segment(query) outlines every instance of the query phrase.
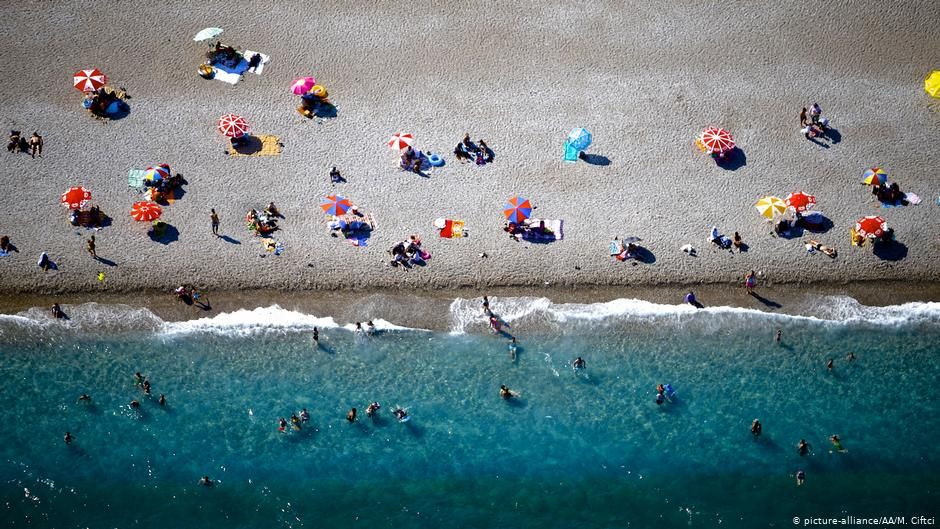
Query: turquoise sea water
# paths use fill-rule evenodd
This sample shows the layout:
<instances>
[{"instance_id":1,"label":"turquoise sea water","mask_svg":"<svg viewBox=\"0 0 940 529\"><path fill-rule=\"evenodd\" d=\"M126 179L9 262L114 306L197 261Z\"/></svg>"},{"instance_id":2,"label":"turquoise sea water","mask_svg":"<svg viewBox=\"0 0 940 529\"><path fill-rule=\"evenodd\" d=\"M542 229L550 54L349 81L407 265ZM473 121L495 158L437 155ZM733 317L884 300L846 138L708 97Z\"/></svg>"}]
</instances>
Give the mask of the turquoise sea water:
<instances>
[{"instance_id":1,"label":"turquoise sea water","mask_svg":"<svg viewBox=\"0 0 940 529\"><path fill-rule=\"evenodd\" d=\"M693 309L626 300L596 305L554 305L544 299L493 300L520 343L516 362L510 360L505 339L488 332L477 300L455 301L452 333L397 329L383 321L376 336L357 335L329 319L271 308L225 315L190 323L165 324L136 310L119 317L122 325L49 322L36 312L0 319L0 422L0 488L5 526L12 527L731 527L793 527L793 516L936 516L940 502L940 390L940 304L915 304L875 309L840 300L840 310L821 310L812 317L769 315L741 309ZM313 417L300 432L278 433L277 420L306 406ZM670 383L679 391L675 402L655 405L655 384ZM133 384L135 370L152 380L154 398L148 399ZM390 414L396 405L408 408L412 421L398 424ZM577 376L568 363L580 354L589 364L585 373ZM830 453L829 435L839 434L848 453ZM373 399L383 404L375 421L362 413ZM763 436L755 441L748 428L755 417L763 421ZM503 383L522 395L508 402L497 395ZM811 455L800 457L795 446L802 437L812 445ZM313 348L309 330L321 327L321 347ZM344 419L354 405L362 416L354 425ZM807 483L798 487L792 474L804 469ZM94 397L91 406L75 401L83 391ZM197 484L203 474L217 481L212 488ZM161 409L154 397L166 393L169 405ZM139 413L126 406L135 397L142 403ZM62 441L65 430L76 436L71 446ZM780 345L772 339L777 328L784 330ZM826 359L835 358L835 370L825 370Z\"/></svg>"}]
</instances>

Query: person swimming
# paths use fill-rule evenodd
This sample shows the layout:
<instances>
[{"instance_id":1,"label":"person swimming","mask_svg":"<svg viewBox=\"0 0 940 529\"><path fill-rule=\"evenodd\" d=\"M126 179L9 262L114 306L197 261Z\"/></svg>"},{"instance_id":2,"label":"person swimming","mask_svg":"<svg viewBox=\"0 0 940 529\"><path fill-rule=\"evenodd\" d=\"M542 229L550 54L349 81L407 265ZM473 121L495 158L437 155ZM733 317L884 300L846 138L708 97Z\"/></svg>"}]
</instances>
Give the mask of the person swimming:
<instances>
[{"instance_id":1,"label":"person swimming","mask_svg":"<svg viewBox=\"0 0 940 529\"><path fill-rule=\"evenodd\" d=\"M301 421L299 417L295 414L292 414L290 420L293 430L297 431L301 430Z\"/></svg>"},{"instance_id":2,"label":"person swimming","mask_svg":"<svg viewBox=\"0 0 940 529\"><path fill-rule=\"evenodd\" d=\"M827 371L832 371L834 368L834 361L833 359L829 359L826 365Z\"/></svg>"},{"instance_id":3,"label":"person swimming","mask_svg":"<svg viewBox=\"0 0 940 529\"><path fill-rule=\"evenodd\" d=\"M393 413L396 418L397 418L399 422L406 422L409 418L407 411L401 408L397 408Z\"/></svg>"},{"instance_id":4,"label":"person swimming","mask_svg":"<svg viewBox=\"0 0 940 529\"><path fill-rule=\"evenodd\" d=\"M138 400L135 399L131 401L130 400L129 407L132 409L139 409L140 405L140 404Z\"/></svg>"},{"instance_id":5,"label":"person swimming","mask_svg":"<svg viewBox=\"0 0 940 529\"><path fill-rule=\"evenodd\" d=\"M801 439L798 445L798 452L800 456L804 456L808 454L809 452L809 444L803 439Z\"/></svg>"},{"instance_id":6,"label":"person swimming","mask_svg":"<svg viewBox=\"0 0 940 529\"><path fill-rule=\"evenodd\" d=\"M504 399L508 399L512 398L516 396L516 394L509 389L506 385L501 385L500 388L500 396Z\"/></svg>"},{"instance_id":7,"label":"person swimming","mask_svg":"<svg viewBox=\"0 0 940 529\"><path fill-rule=\"evenodd\" d=\"M511 361L516 362L517 346L516 338L512 337L508 346L510 355Z\"/></svg>"},{"instance_id":8,"label":"person swimming","mask_svg":"<svg viewBox=\"0 0 940 529\"><path fill-rule=\"evenodd\" d=\"M832 444L836 451L841 452L847 452L842 445L840 437L836 434L832 434L829 438Z\"/></svg>"},{"instance_id":9,"label":"person swimming","mask_svg":"<svg viewBox=\"0 0 940 529\"><path fill-rule=\"evenodd\" d=\"M579 356L572 362L573 369L578 370L586 369L586 364L585 360L581 357Z\"/></svg>"},{"instance_id":10,"label":"person swimming","mask_svg":"<svg viewBox=\"0 0 940 529\"><path fill-rule=\"evenodd\" d=\"M752 423L751 430L752 435L756 438L760 436L762 432L762 425L759 420L755 418Z\"/></svg>"},{"instance_id":11,"label":"person swimming","mask_svg":"<svg viewBox=\"0 0 940 529\"><path fill-rule=\"evenodd\" d=\"M346 420L351 423L356 422L357 418L357 410L354 406L351 410L347 413Z\"/></svg>"},{"instance_id":12,"label":"person swimming","mask_svg":"<svg viewBox=\"0 0 940 529\"><path fill-rule=\"evenodd\" d=\"M846 358L848 361L852 361L856 360L856 356L855 356L854 352L849 352Z\"/></svg>"},{"instance_id":13,"label":"person swimming","mask_svg":"<svg viewBox=\"0 0 940 529\"><path fill-rule=\"evenodd\" d=\"M658 384L656 388L656 391L659 393L663 393L665 392L665 388L663 384Z\"/></svg>"},{"instance_id":14,"label":"person swimming","mask_svg":"<svg viewBox=\"0 0 940 529\"><path fill-rule=\"evenodd\" d=\"M199 484L206 487L209 487L213 486L214 482L207 476L203 476L199 481Z\"/></svg>"},{"instance_id":15,"label":"person swimming","mask_svg":"<svg viewBox=\"0 0 940 529\"><path fill-rule=\"evenodd\" d=\"M798 470L795 477L796 477L796 482L798 486L800 486L804 484L805 480L805 472L802 470Z\"/></svg>"},{"instance_id":16,"label":"person swimming","mask_svg":"<svg viewBox=\"0 0 940 529\"><path fill-rule=\"evenodd\" d=\"M65 443L67 444L71 444L73 437L69 431L66 431L63 438Z\"/></svg>"},{"instance_id":17,"label":"person swimming","mask_svg":"<svg viewBox=\"0 0 940 529\"><path fill-rule=\"evenodd\" d=\"M379 403L377 402L372 402L367 406L366 411L367 416L372 417L374 416L381 407Z\"/></svg>"},{"instance_id":18,"label":"person swimming","mask_svg":"<svg viewBox=\"0 0 940 529\"><path fill-rule=\"evenodd\" d=\"M319 343L319 332L317 327L314 327L312 337L315 347L318 347Z\"/></svg>"},{"instance_id":19,"label":"person swimming","mask_svg":"<svg viewBox=\"0 0 940 529\"><path fill-rule=\"evenodd\" d=\"M166 399L164 394L160 394L158 402L160 406L166 406Z\"/></svg>"},{"instance_id":20,"label":"person swimming","mask_svg":"<svg viewBox=\"0 0 940 529\"><path fill-rule=\"evenodd\" d=\"M281 432L285 432L287 427L287 421L282 416L278 421L279 426L278 429Z\"/></svg>"},{"instance_id":21,"label":"person swimming","mask_svg":"<svg viewBox=\"0 0 940 529\"><path fill-rule=\"evenodd\" d=\"M775 338L775 342L779 343L780 341L781 343L782 335L782 331L783 330L779 329L776 331Z\"/></svg>"},{"instance_id":22,"label":"person swimming","mask_svg":"<svg viewBox=\"0 0 940 529\"><path fill-rule=\"evenodd\" d=\"M88 403L92 401L91 396L86 393L84 393L79 396L77 400L80 402L84 402Z\"/></svg>"},{"instance_id":23,"label":"person swimming","mask_svg":"<svg viewBox=\"0 0 940 529\"><path fill-rule=\"evenodd\" d=\"M306 408L303 408L300 412L299 416L301 420L301 422L305 423L309 421L310 417L310 415Z\"/></svg>"},{"instance_id":24,"label":"person swimming","mask_svg":"<svg viewBox=\"0 0 940 529\"><path fill-rule=\"evenodd\" d=\"M364 330L362 326L361 322L356 322L355 325L355 331L358 333L364 333Z\"/></svg>"},{"instance_id":25,"label":"person swimming","mask_svg":"<svg viewBox=\"0 0 940 529\"><path fill-rule=\"evenodd\" d=\"M144 380L142 384L142 388L144 392L147 396L151 394L151 384L149 380Z\"/></svg>"},{"instance_id":26,"label":"person swimming","mask_svg":"<svg viewBox=\"0 0 940 529\"><path fill-rule=\"evenodd\" d=\"M136 372L134 376L135 380L135 386L139 386L142 385L145 380L145 378L140 372Z\"/></svg>"},{"instance_id":27,"label":"person swimming","mask_svg":"<svg viewBox=\"0 0 940 529\"><path fill-rule=\"evenodd\" d=\"M657 391L656 398L655 396L655 401L657 405L662 405L665 401L665 396L662 391Z\"/></svg>"},{"instance_id":28,"label":"person swimming","mask_svg":"<svg viewBox=\"0 0 940 529\"><path fill-rule=\"evenodd\" d=\"M367 323L367 333L368 335L372 335L376 332L376 328L375 325L371 319Z\"/></svg>"}]
</instances>

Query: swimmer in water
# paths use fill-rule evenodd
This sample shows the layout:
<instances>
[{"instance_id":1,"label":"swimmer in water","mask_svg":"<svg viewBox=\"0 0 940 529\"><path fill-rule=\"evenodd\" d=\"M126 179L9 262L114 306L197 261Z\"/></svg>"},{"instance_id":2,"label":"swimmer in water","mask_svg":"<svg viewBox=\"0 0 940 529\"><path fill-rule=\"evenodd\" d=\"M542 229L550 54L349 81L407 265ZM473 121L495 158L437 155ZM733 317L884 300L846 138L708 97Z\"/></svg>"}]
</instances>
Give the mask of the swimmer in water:
<instances>
[{"instance_id":1,"label":"swimmer in water","mask_svg":"<svg viewBox=\"0 0 940 529\"><path fill-rule=\"evenodd\" d=\"M760 436L762 432L762 425L759 420L755 418L752 423L751 429L752 435L756 438Z\"/></svg>"},{"instance_id":2,"label":"swimmer in water","mask_svg":"<svg viewBox=\"0 0 940 529\"><path fill-rule=\"evenodd\" d=\"M829 359L827 362L826 369L827 367L827 371L832 371L834 367L834 361L833 359Z\"/></svg>"},{"instance_id":3,"label":"swimmer in water","mask_svg":"<svg viewBox=\"0 0 940 529\"><path fill-rule=\"evenodd\" d=\"M356 326L355 331L358 333L363 333L364 331L361 322L356 322L355 324Z\"/></svg>"},{"instance_id":4,"label":"swimmer in water","mask_svg":"<svg viewBox=\"0 0 940 529\"><path fill-rule=\"evenodd\" d=\"M367 323L367 334L372 335L376 332L376 328L371 319Z\"/></svg>"},{"instance_id":5,"label":"swimmer in water","mask_svg":"<svg viewBox=\"0 0 940 529\"><path fill-rule=\"evenodd\" d=\"M199 484L203 486L209 487L213 486L213 482L208 476L204 476L199 480Z\"/></svg>"},{"instance_id":6,"label":"swimmer in water","mask_svg":"<svg viewBox=\"0 0 940 529\"><path fill-rule=\"evenodd\" d=\"M407 411L401 408L397 408L393 413L395 417L400 421L398 422L404 422L408 417Z\"/></svg>"},{"instance_id":7,"label":"swimmer in water","mask_svg":"<svg viewBox=\"0 0 940 529\"><path fill-rule=\"evenodd\" d=\"M60 319L65 317L65 315L60 306L58 303L54 303L52 307L52 314L55 319Z\"/></svg>"},{"instance_id":8,"label":"swimmer in water","mask_svg":"<svg viewBox=\"0 0 940 529\"><path fill-rule=\"evenodd\" d=\"M579 370L587 368L586 367L586 363L583 358L579 356L574 361L572 365L575 370Z\"/></svg>"},{"instance_id":9,"label":"swimmer in water","mask_svg":"<svg viewBox=\"0 0 940 529\"><path fill-rule=\"evenodd\" d=\"M312 338L314 343L314 346L317 347L319 346L319 332L317 327L314 327L313 332Z\"/></svg>"},{"instance_id":10,"label":"swimmer in water","mask_svg":"<svg viewBox=\"0 0 940 529\"><path fill-rule=\"evenodd\" d=\"M140 372L136 372L134 376L135 378L135 386L139 386L143 384L145 378Z\"/></svg>"},{"instance_id":11,"label":"swimmer in water","mask_svg":"<svg viewBox=\"0 0 940 529\"><path fill-rule=\"evenodd\" d=\"M501 385L500 390L500 396L504 399L509 399L513 397L515 397L515 393L514 393L505 385Z\"/></svg>"},{"instance_id":12,"label":"swimmer in water","mask_svg":"<svg viewBox=\"0 0 940 529\"><path fill-rule=\"evenodd\" d=\"M300 418L303 423L308 422L310 418L310 415L306 408L303 408L300 413Z\"/></svg>"},{"instance_id":13,"label":"swimmer in water","mask_svg":"<svg viewBox=\"0 0 940 529\"><path fill-rule=\"evenodd\" d=\"M658 391L656 396L655 401L657 405L661 405L663 404L665 400L665 396L663 392Z\"/></svg>"},{"instance_id":14,"label":"swimmer in water","mask_svg":"<svg viewBox=\"0 0 940 529\"><path fill-rule=\"evenodd\" d=\"M834 434L829 438L833 446L838 452L842 452L846 451L842 445L841 440L839 436Z\"/></svg>"},{"instance_id":15,"label":"swimmer in water","mask_svg":"<svg viewBox=\"0 0 940 529\"><path fill-rule=\"evenodd\" d=\"M808 454L809 452L809 446L807 442L803 439L801 439L798 445L798 451L800 456L804 456Z\"/></svg>"},{"instance_id":16,"label":"swimmer in water","mask_svg":"<svg viewBox=\"0 0 940 529\"><path fill-rule=\"evenodd\" d=\"M150 395L151 393L151 385L149 380L144 380L142 386L143 391L146 395Z\"/></svg>"},{"instance_id":17,"label":"swimmer in water","mask_svg":"<svg viewBox=\"0 0 940 529\"><path fill-rule=\"evenodd\" d=\"M86 393L84 393L79 396L77 400L80 402L83 402L88 403L92 401L91 397Z\"/></svg>"},{"instance_id":18,"label":"swimmer in water","mask_svg":"<svg viewBox=\"0 0 940 529\"><path fill-rule=\"evenodd\" d=\"M278 421L279 426L278 429L281 432L285 432L287 427L287 422L282 416Z\"/></svg>"},{"instance_id":19,"label":"swimmer in water","mask_svg":"<svg viewBox=\"0 0 940 529\"><path fill-rule=\"evenodd\" d=\"M351 410L347 413L346 420L351 423L356 422L357 418L357 410L354 406Z\"/></svg>"},{"instance_id":20,"label":"swimmer in water","mask_svg":"<svg viewBox=\"0 0 940 529\"><path fill-rule=\"evenodd\" d=\"M164 394L160 394L158 402L160 406L166 406L166 399Z\"/></svg>"},{"instance_id":21,"label":"swimmer in water","mask_svg":"<svg viewBox=\"0 0 940 529\"><path fill-rule=\"evenodd\" d=\"M376 412L380 409L380 404L377 402L372 402L367 406L366 411L367 416L372 417L374 416Z\"/></svg>"},{"instance_id":22,"label":"swimmer in water","mask_svg":"<svg viewBox=\"0 0 940 529\"><path fill-rule=\"evenodd\" d=\"M798 486L800 486L804 484L805 480L805 472L802 470L798 470L796 474L796 482Z\"/></svg>"},{"instance_id":23,"label":"swimmer in water","mask_svg":"<svg viewBox=\"0 0 940 529\"><path fill-rule=\"evenodd\" d=\"M512 337L509 344L509 350L511 361L515 361L516 359L517 347L516 337Z\"/></svg>"},{"instance_id":24,"label":"swimmer in water","mask_svg":"<svg viewBox=\"0 0 940 529\"><path fill-rule=\"evenodd\" d=\"M66 431L64 435L64 442L67 444L71 444L73 437L70 432Z\"/></svg>"},{"instance_id":25,"label":"swimmer in water","mask_svg":"<svg viewBox=\"0 0 940 529\"><path fill-rule=\"evenodd\" d=\"M856 360L856 356L855 356L854 352L849 352L846 358L848 361L852 361Z\"/></svg>"},{"instance_id":26,"label":"swimmer in water","mask_svg":"<svg viewBox=\"0 0 940 529\"><path fill-rule=\"evenodd\" d=\"M782 332L779 328L776 332L775 338L775 342L779 343L780 341L781 343L782 333Z\"/></svg>"},{"instance_id":27,"label":"swimmer in water","mask_svg":"<svg viewBox=\"0 0 940 529\"><path fill-rule=\"evenodd\" d=\"M665 392L665 388L663 384L658 384L656 388L656 391L659 393L663 393Z\"/></svg>"},{"instance_id":28,"label":"swimmer in water","mask_svg":"<svg viewBox=\"0 0 940 529\"><path fill-rule=\"evenodd\" d=\"M290 420L292 428L296 431L302 430L301 429L301 421L299 417L295 414L292 414Z\"/></svg>"},{"instance_id":29,"label":"swimmer in water","mask_svg":"<svg viewBox=\"0 0 940 529\"><path fill-rule=\"evenodd\" d=\"M135 399L136 400L132 400L129 404L129 407L132 409L139 409L140 405L139 401Z\"/></svg>"}]
</instances>

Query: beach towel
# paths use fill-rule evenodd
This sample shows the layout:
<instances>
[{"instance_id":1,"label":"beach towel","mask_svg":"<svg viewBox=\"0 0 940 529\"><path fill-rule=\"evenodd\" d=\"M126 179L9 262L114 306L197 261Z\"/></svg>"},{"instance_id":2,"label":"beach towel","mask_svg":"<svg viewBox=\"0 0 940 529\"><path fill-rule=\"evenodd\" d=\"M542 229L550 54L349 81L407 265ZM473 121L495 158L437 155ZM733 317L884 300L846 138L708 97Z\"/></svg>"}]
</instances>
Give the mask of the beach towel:
<instances>
[{"instance_id":1,"label":"beach towel","mask_svg":"<svg viewBox=\"0 0 940 529\"><path fill-rule=\"evenodd\" d=\"M277 156L281 154L282 146L278 136L270 135L254 135L249 138L249 144L246 148L241 148L242 153L230 147L228 150L229 155L234 157L249 156Z\"/></svg>"},{"instance_id":2,"label":"beach towel","mask_svg":"<svg viewBox=\"0 0 940 529\"><path fill-rule=\"evenodd\" d=\"M284 249L282 244L278 242L271 238L265 237L261 239L262 247L266 252L272 253L277 256L279 256L283 253Z\"/></svg>"},{"instance_id":3,"label":"beach towel","mask_svg":"<svg viewBox=\"0 0 940 529\"><path fill-rule=\"evenodd\" d=\"M534 219L529 219L528 225L534 228L522 233L513 235L518 239L531 241L546 242L554 241L563 239L563 220L559 219L552 220L544 219ZM537 228L544 222L544 231Z\"/></svg>"},{"instance_id":4,"label":"beach towel","mask_svg":"<svg viewBox=\"0 0 940 529\"><path fill-rule=\"evenodd\" d=\"M128 180L128 186L132 188L142 189L144 186L144 177L146 173L146 170L140 169L129 169L127 180Z\"/></svg>"},{"instance_id":5,"label":"beach towel","mask_svg":"<svg viewBox=\"0 0 940 529\"><path fill-rule=\"evenodd\" d=\"M440 229L439 234L441 238L460 238L464 236L463 229L466 222L458 220L445 219L444 222L443 228Z\"/></svg>"},{"instance_id":6,"label":"beach towel","mask_svg":"<svg viewBox=\"0 0 940 529\"><path fill-rule=\"evenodd\" d=\"M266 55L259 52L255 52L247 49L244 53L244 69L241 73L247 72L256 74L261 75L264 65L268 63L270 60L269 56ZM261 62L256 68L252 70L248 70L248 63L254 55L261 55Z\"/></svg>"},{"instance_id":7,"label":"beach towel","mask_svg":"<svg viewBox=\"0 0 940 529\"><path fill-rule=\"evenodd\" d=\"M233 85L237 84L241 79L241 75L237 73L231 72L224 70L217 66L213 66L212 69L214 73L213 79L217 80Z\"/></svg>"},{"instance_id":8,"label":"beach towel","mask_svg":"<svg viewBox=\"0 0 940 529\"><path fill-rule=\"evenodd\" d=\"M917 195L913 193L906 193L905 196L905 200L906 200L912 205L917 205L921 203L922 199Z\"/></svg>"}]
</instances>

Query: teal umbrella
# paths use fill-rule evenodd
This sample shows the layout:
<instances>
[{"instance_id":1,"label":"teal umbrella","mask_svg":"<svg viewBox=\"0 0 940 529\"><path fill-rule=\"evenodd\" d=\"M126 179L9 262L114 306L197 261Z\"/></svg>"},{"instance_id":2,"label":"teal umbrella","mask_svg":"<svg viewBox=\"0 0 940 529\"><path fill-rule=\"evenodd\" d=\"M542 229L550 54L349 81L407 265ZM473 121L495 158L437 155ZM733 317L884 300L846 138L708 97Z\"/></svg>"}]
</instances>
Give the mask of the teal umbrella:
<instances>
[{"instance_id":1,"label":"teal umbrella","mask_svg":"<svg viewBox=\"0 0 940 529\"><path fill-rule=\"evenodd\" d=\"M590 132L583 128L574 129L569 135L568 139L570 146L579 151L584 151L592 144L592 136Z\"/></svg>"},{"instance_id":2,"label":"teal umbrella","mask_svg":"<svg viewBox=\"0 0 940 529\"><path fill-rule=\"evenodd\" d=\"M215 38L223 33L223 28L205 28L196 34L193 40L199 42Z\"/></svg>"}]
</instances>

